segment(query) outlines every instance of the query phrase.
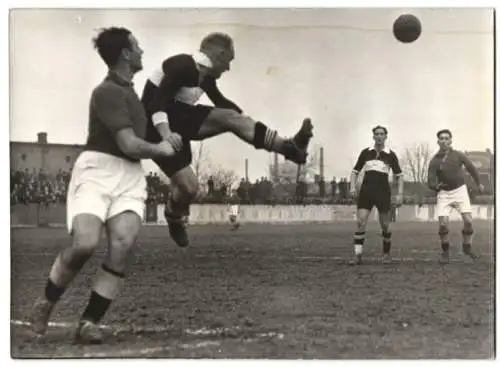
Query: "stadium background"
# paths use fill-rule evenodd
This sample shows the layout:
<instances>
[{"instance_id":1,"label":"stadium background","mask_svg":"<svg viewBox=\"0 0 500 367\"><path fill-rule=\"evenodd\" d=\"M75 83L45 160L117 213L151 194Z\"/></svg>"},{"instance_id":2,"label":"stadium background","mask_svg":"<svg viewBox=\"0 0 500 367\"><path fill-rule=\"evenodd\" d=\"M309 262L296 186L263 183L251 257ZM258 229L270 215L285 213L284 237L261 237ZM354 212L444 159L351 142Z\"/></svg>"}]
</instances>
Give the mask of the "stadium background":
<instances>
[{"instance_id":1,"label":"stadium background","mask_svg":"<svg viewBox=\"0 0 500 367\"><path fill-rule=\"evenodd\" d=\"M197 204L221 204L236 203L257 205L324 204L353 205L348 195L350 183L347 178L326 178L323 173L324 159L321 147L319 157L306 175L301 175L297 185L296 178L297 167L293 164L279 163L275 155L274 162L270 165L269 176L255 179L247 177L239 178L232 174L229 181L217 176L219 172L205 172ZM11 142L11 210L16 222L29 221L24 224L32 224L37 216L28 212L40 213L36 205L27 209L26 204L37 204L53 207L64 203L72 165L84 147L79 145L54 144L49 142L47 133L41 131L36 142ZM486 189L485 194L478 197L470 175L466 174L473 204L493 205L493 192L494 160L490 150L466 152L480 173L481 180ZM159 176L157 172L149 172L147 177L148 185L148 199L147 222L156 222L158 218L157 206L162 204L168 192L168 180ZM420 182L411 182L406 176L405 191L405 204L412 205L432 204L435 199L433 194ZM61 217L63 208L58 208L56 217Z\"/></svg>"}]
</instances>

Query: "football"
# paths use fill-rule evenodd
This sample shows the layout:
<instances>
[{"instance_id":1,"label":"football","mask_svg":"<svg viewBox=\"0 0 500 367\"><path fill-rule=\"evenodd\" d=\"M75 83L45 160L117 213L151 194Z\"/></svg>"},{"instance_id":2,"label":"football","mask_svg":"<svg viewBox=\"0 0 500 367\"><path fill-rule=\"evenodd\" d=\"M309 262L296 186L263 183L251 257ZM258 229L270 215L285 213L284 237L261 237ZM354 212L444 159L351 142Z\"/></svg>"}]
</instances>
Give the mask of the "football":
<instances>
[{"instance_id":1,"label":"football","mask_svg":"<svg viewBox=\"0 0 500 367\"><path fill-rule=\"evenodd\" d=\"M402 14L394 21L393 28L393 34L397 40L403 43L410 43L416 41L419 37L421 33L421 23L419 19L415 16L411 14Z\"/></svg>"}]
</instances>

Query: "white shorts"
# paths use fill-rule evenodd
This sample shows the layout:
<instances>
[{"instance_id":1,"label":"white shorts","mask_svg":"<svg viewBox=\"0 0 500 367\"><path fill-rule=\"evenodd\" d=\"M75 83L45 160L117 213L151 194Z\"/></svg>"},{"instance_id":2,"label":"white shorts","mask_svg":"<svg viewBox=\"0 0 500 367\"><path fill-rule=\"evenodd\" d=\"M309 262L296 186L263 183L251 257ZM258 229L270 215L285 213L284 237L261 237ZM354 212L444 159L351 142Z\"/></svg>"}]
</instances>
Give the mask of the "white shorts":
<instances>
[{"instance_id":1,"label":"white shorts","mask_svg":"<svg viewBox=\"0 0 500 367\"><path fill-rule=\"evenodd\" d=\"M472 213L471 207L470 200L466 185L463 185L458 188L454 190L448 191L442 190L438 192L437 199L436 213L438 217L449 217L453 209L455 209L461 213Z\"/></svg>"},{"instance_id":2,"label":"white shorts","mask_svg":"<svg viewBox=\"0 0 500 367\"><path fill-rule=\"evenodd\" d=\"M229 212L231 216L238 216L239 212L239 205L231 205L229 209Z\"/></svg>"},{"instance_id":3,"label":"white shorts","mask_svg":"<svg viewBox=\"0 0 500 367\"><path fill-rule=\"evenodd\" d=\"M144 216L145 204L147 197L147 186L144 172L140 162L133 162L108 154L90 151L85 151L78 157L73 168L67 196L67 228L71 234L73 219L80 214L91 214L97 216L105 223L107 219L126 211L132 211L138 214L142 220Z\"/></svg>"}]
</instances>

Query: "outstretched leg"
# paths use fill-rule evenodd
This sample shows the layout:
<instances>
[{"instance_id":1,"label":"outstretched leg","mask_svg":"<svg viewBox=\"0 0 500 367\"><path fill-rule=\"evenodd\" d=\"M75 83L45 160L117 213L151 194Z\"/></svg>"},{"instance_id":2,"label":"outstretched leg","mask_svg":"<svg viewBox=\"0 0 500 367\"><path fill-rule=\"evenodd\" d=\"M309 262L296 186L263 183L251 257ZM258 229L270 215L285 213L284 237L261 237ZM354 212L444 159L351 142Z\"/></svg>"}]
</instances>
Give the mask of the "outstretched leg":
<instances>
[{"instance_id":1,"label":"outstretched leg","mask_svg":"<svg viewBox=\"0 0 500 367\"><path fill-rule=\"evenodd\" d=\"M76 342L84 344L94 344L101 343L103 338L99 324L113 301L117 297L123 286L126 270L132 250L138 236L142 220L140 215L130 210L127 210L107 220L106 225L108 241L108 248L107 255L101 267L96 274L93 286L88 303L81 317L76 334Z\"/></svg>"},{"instance_id":2,"label":"outstretched leg","mask_svg":"<svg viewBox=\"0 0 500 367\"><path fill-rule=\"evenodd\" d=\"M92 255L97 247L99 243L103 223L101 218L91 214L78 214L72 221L72 244L66 248L56 257L47 280L44 296L37 300L30 316L30 320L33 330L36 334L42 335L46 332L51 314L55 305L63 295L69 285Z\"/></svg>"},{"instance_id":3,"label":"outstretched leg","mask_svg":"<svg viewBox=\"0 0 500 367\"><path fill-rule=\"evenodd\" d=\"M263 149L281 154L287 159L299 164L305 164L307 156L307 147L312 135L312 122L308 119L304 120L300 130L290 139L281 137L276 131L271 129L261 122L254 120L235 111L227 109L213 108L202 123L194 140L201 140L227 132L231 132L247 143L251 144L258 149Z\"/></svg>"}]
</instances>

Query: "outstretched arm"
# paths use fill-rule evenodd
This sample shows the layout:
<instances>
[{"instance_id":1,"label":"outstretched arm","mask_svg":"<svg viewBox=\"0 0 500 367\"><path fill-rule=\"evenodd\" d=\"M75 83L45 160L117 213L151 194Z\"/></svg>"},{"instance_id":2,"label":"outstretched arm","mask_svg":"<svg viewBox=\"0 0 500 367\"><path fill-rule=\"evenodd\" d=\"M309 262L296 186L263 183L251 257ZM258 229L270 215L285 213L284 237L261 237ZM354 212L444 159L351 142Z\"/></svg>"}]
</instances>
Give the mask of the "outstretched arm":
<instances>
[{"instance_id":1,"label":"outstretched arm","mask_svg":"<svg viewBox=\"0 0 500 367\"><path fill-rule=\"evenodd\" d=\"M235 111L239 113L243 112L241 108L233 102L228 99L222 94L217 85L215 78L211 77L205 77L202 84L202 88L207 94L209 98L216 107L230 109Z\"/></svg>"}]
</instances>

